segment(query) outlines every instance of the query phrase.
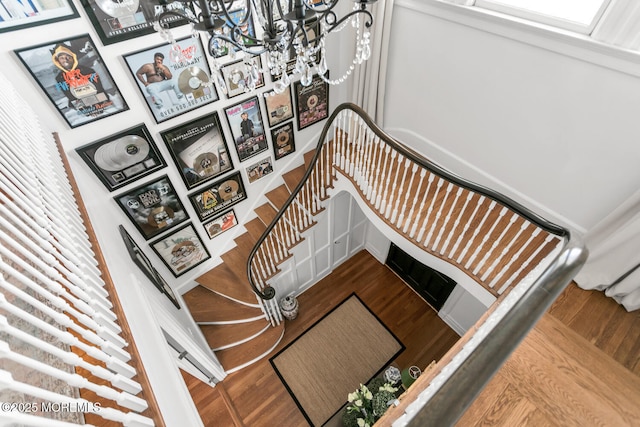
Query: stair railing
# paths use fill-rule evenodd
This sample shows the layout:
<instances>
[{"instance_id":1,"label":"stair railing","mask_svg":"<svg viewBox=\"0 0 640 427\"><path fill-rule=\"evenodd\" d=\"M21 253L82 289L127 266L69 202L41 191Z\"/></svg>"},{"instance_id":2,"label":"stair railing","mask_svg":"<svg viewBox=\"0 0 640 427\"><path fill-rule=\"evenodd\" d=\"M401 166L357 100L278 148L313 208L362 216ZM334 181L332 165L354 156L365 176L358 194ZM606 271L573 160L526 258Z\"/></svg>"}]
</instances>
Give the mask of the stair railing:
<instances>
[{"instance_id":1,"label":"stair railing","mask_svg":"<svg viewBox=\"0 0 640 427\"><path fill-rule=\"evenodd\" d=\"M556 225L503 194L464 179L431 162L386 134L358 106L347 103L339 106L327 120L304 176L251 251L247 265L248 277L257 295L273 302L276 292L267 282L277 271L277 264L288 246L298 241L301 233L321 208L338 173L350 180L370 208L398 233L423 250L458 267L500 300L435 368L422 393L415 393L416 400L407 407L387 411L387 419L395 420L392 425L451 425L461 416L492 376L583 265L588 254L580 239L566 228ZM282 321L277 305L273 304L272 322ZM278 245L278 251L267 250Z\"/></svg>"}]
</instances>

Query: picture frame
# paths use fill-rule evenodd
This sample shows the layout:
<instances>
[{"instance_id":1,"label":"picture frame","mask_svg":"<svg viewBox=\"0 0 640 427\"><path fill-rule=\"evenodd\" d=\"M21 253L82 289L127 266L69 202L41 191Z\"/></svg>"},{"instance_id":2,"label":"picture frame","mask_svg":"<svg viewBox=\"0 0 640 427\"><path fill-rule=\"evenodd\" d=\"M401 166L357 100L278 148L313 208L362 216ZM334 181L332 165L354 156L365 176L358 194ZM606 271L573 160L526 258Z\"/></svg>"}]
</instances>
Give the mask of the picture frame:
<instances>
[{"instance_id":1,"label":"picture frame","mask_svg":"<svg viewBox=\"0 0 640 427\"><path fill-rule=\"evenodd\" d=\"M163 7L156 3L148 0L127 0L115 2L104 0L81 0L82 5L104 46L156 32L154 28L154 21L158 21L159 15L164 11ZM162 23L170 28L172 28L186 24L187 20L178 16L163 17ZM177 12L196 17L192 9L182 2L176 2L170 7Z\"/></svg>"},{"instance_id":2,"label":"picture frame","mask_svg":"<svg viewBox=\"0 0 640 427\"><path fill-rule=\"evenodd\" d=\"M310 86L303 86L300 81L294 82L297 111L297 116L298 130L301 130L327 118L329 114L329 84L316 74L313 78Z\"/></svg>"},{"instance_id":3,"label":"picture frame","mask_svg":"<svg viewBox=\"0 0 640 427\"><path fill-rule=\"evenodd\" d=\"M242 2L236 0L228 9L231 20L236 24L245 21L246 13ZM243 37L243 42L245 46L251 46L256 44L256 42L250 38L256 38L255 26L251 15L250 17L246 19L245 25L241 26L241 31L249 37ZM231 45L219 39L214 39L212 43L213 57L216 58L220 58L229 54L229 48ZM222 28L214 31L218 34L222 34ZM227 22L226 28L231 29L232 27ZM233 47L234 52L240 49Z\"/></svg>"},{"instance_id":4,"label":"picture frame","mask_svg":"<svg viewBox=\"0 0 640 427\"><path fill-rule=\"evenodd\" d=\"M185 209L167 175L165 175L113 197L116 202L146 240L150 239L175 227L189 219L189 215Z\"/></svg>"},{"instance_id":5,"label":"picture frame","mask_svg":"<svg viewBox=\"0 0 640 427\"><path fill-rule=\"evenodd\" d=\"M272 91L264 96L264 101L267 119L270 127L273 127L294 117L293 101L291 91L291 86L287 86L283 93L277 94L273 91Z\"/></svg>"},{"instance_id":6,"label":"picture frame","mask_svg":"<svg viewBox=\"0 0 640 427\"><path fill-rule=\"evenodd\" d=\"M197 233L192 223L188 223L169 234L151 243L151 247L175 277L179 277L212 257L203 242Z\"/></svg>"},{"instance_id":7,"label":"picture frame","mask_svg":"<svg viewBox=\"0 0 640 427\"><path fill-rule=\"evenodd\" d=\"M71 128L75 128L113 115L128 110L128 106L89 35L84 34L79 36L58 40L15 50L15 53L53 105Z\"/></svg>"},{"instance_id":8,"label":"picture frame","mask_svg":"<svg viewBox=\"0 0 640 427\"><path fill-rule=\"evenodd\" d=\"M186 37L176 41L175 45L166 43L127 54L123 56L126 63L140 93L156 122L160 123L211 103L219 99L217 91L213 81L205 52L200 37Z\"/></svg>"},{"instance_id":9,"label":"picture frame","mask_svg":"<svg viewBox=\"0 0 640 427\"><path fill-rule=\"evenodd\" d=\"M168 298L178 310L180 309L180 305L173 291L156 269L154 268L152 263L135 241L123 225L119 225L119 232L124 242L130 257L136 266L140 269L156 288Z\"/></svg>"},{"instance_id":10,"label":"picture frame","mask_svg":"<svg viewBox=\"0 0 640 427\"><path fill-rule=\"evenodd\" d=\"M249 183L252 183L273 172L273 162L270 155L269 156L251 165L246 168L246 172Z\"/></svg>"},{"instance_id":11,"label":"picture frame","mask_svg":"<svg viewBox=\"0 0 640 427\"><path fill-rule=\"evenodd\" d=\"M211 221L204 224L205 230L210 240L217 236L234 227L238 224L238 221L234 210L232 209L227 211L212 219Z\"/></svg>"},{"instance_id":12,"label":"picture frame","mask_svg":"<svg viewBox=\"0 0 640 427\"><path fill-rule=\"evenodd\" d=\"M295 139L293 122L291 121L278 127L271 129L271 135L275 161L278 160L294 152L295 152Z\"/></svg>"},{"instance_id":13,"label":"picture frame","mask_svg":"<svg viewBox=\"0 0 640 427\"><path fill-rule=\"evenodd\" d=\"M158 149L145 124L140 124L123 131L75 149L78 154L110 192L127 185L167 166L165 161Z\"/></svg>"},{"instance_id":14,"label":"picture frame","mask_svg":"<svg viewBox=\"0 0 640 427\"><path fill-rule=\"evenodd\" d=\"M225 64L219 68L225 84L228 98L232 98L247 92L250 84L248 79L251 79L251 73L248 67L256 67L258 79L255 82L255 88L259 88L265 85L263 74L260 70L262 69L262 65L260 56L252 56L250 59L237 61Z\"/></svg>"},{"instance_id":15,"label":"picture frame","mask_svg":"<svg viewBox=\"0 0 640 427\"><path fill-rule=\"evenodd\" d=\"M241 162L262 152L268 149L268 143L265 136L265 132L257 96L254 96L224 109L227 120L234 142L239 161Z\"/></svg>"},{"instance_id":16,"label":"picture frame","mask_svg":"<svg viewBox=\"0 0 640 427\"><path fill-rule=\"evenodd\" d=\"M214 112L162 132L160 134L166 145L188 191L234 169L227 143L221 125L218 112Z\"/></svg>"},{"instance_id":17,"label":"picture frame","mask_svg":"<svg viewBox=\"0 0 640 427\"><path fill-rule=\"evenodd\" d=\"M230 207L246 199L247 197L245 187L240 172L236 172L212 184L203 190L192 194L188 196L201 222L203 222L215 216Z\"/></svg>"},{"instance_id":18,"label":"picture frame","mask_svg":"<svg viewBox=\"0 0 640 427\"><path fill-rule=\"evenodd\" d=\"M72 1L68 0L59 0L55 2L14 2L15 8L3 8L2 20L0 20L0 33L8 32L43 25L81 17Z\"/></svg>"}]
</instances>

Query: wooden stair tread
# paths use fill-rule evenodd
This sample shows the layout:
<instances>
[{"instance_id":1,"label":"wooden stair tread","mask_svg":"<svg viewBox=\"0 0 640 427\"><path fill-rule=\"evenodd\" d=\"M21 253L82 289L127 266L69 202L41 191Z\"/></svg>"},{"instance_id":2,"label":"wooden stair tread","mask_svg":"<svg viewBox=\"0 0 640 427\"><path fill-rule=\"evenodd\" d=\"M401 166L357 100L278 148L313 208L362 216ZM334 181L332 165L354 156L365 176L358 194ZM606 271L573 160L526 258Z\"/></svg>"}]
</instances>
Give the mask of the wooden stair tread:
<instances>
[{"instance_id":1,"label":"wooden stair tread","mask_svg":"<svg viewBox=\"0 0 640 427\"><path fill-rule=\"evenodd\" d=\"M275 217L278 212L268 203L263 204L254 209L258 216L265 225L270 224Z\"/></svg>"},{"instance_id":2,"label":"wooden stair tread","mask_svg":"<svg viewBox=\"0 0 640 427\"><path fill-rule=\"evenodd\" d=\"M257 217L245 223L244 225L247 232L256 242L265 230L267 226Z\"/></svg>"},{"instance_id":3,"label":"wooden stair tread","mask_svg":"<svg viewBox=\"0 0 640 427\"><path fill-rule=\"evenodd\" d=\"M210 348L219 348L227 346L249 339L264 330L269 324L268 319L260 319L255 321L235 324L213 325L201 325L201 329L208 343Z\"/></svg>"},{"instance_id":4,"label":"wooden stair tread","mask_svg":"<svg viewBox=\"0 0 640 427\"><path fill-rule=\"evenodd\" d=\"M301 165L284 174L283 173L283 178L287 187L291 193L302 180L306 171L305 167Z\"/></svg>"},{"instance_id":5,"label":"wooden stair tread","mask_svg":"<svg viewBox=\"0 0 640 427\"><path fill-rule=\"evenodd\" d=\"M236 267L231 267L223 263L212 269L195 279L197 283L213 291L237 300L250 304L257 304L256 298L247 281L242 282L242 277L246 278L246 273L242 274L237 274ZM246 262L245 265L240 271L246 270Z\"/></svg>"},{"instance_id":6,"label":"wooden stair tread","mask_svg":"<svg viewBox=\"0 0 640 427\"><path fill-rule=\"evenodd\" d=\"M266 193L265 195L274 207L276 210L280 210L285 204L285 203L291 194L285 185L281 185Z\"/></svg>"},{"instance_id":7,"label":"wooden stair tread","mask_svg":"<svg viewBox=\"0 0 640 427\"><path fill-rule=\"evenodd\" d=\"M308 169L312 159L315 154L315 150L314 150L306 152L303 156L304 158L304 162L305 170Z\"/></svg>"},{"instance_id":8,"label":"wooden stair tread","mask_svg":"<svg viewBox=\"0 0 640 427\"><path fill-rule=\"evenodd\" d=\"M257 337L245 343L226 349L215 352L216 356L226 371L233 370L245 364L249 363L255 359L262 356L278 343L284 331L284 322L279 323L281 324L269 328Z\"/></svg>"},{"instance_id":9,"label":"wooden stair tread","mask_svg":"<svg viewBox=\"0 0 640 427\"><path fill-rule=\"evenodd\" d=\"M242 304L236 302L224 297L201 286L197 286L183 295L186 304L193 317L196 322L214 322L239 321L256 318L265 315L259 307L252 307Z\"/></svg>"}]
</instances>

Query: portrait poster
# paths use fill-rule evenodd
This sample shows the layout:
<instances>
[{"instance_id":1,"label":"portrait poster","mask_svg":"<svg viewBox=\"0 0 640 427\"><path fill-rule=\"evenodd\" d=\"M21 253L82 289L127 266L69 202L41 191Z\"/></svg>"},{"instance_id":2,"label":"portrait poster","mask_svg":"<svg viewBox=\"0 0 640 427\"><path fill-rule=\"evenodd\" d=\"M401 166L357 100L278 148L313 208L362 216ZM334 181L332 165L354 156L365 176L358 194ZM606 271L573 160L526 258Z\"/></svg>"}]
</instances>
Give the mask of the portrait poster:
<instances>
[{"instance_id":1,"label":"portrait poster","mask_svg":"<svg viewBox=\"0 0 640 427\"><path fill-rule=\"evenodd\" d=\"M233 169L233 165L217 112L210 114L160 133L170 153L187 188L191 189Z\"/></svg>"},{"instance_id":2,"label":"portrait poster","mask_svg":"<svg viewBox=\"0 0 640 427\"><path fill-rule=\"evenodd\" d=\"M212 239L217 236L232 228L238 224L237 218L233 209L220 215L204 225L206 232L210 239Z\"/></svg>"},{"instance_id":3,"label":"portrait poster","mask_svg":"<svg viewBox=\"0 0 640 427\"><path fill-rule=\"evenodd\" d=\"M225 83L228 99L264 86L265 84L262 72L261 73L262 66L261 61L259 56L252 56L250 59L237 61L223 65L220 70Z\"/></svg>"},{"instance_id":4,"label":"portrait poster","mask_svg":"<svg viewBox=\"0 0 640 427\"><path fill-rule=\"evenodd\" d=\"M267 118L270 127L273 127L294 117L294 112L291 91L291 86L286 86L286 88L283 92L278 94L272 91L267 95L265 94L264 100Z\"/></svg>"},{"instance_id":5,"label":"portrait poster","mask_svg":"<svg viewBox=\"0 0 640 427\"><path fill-rule=\"evenodd\" d=\"M156 122L160 123L200 107L218 100L218 94L211 78L210 70L201 41L199 37L188 37L176 41L175 45L167 43L147 49L124 55L124 59L127 64L132 75Z\"/></svg>"},{"instance_id":6,"label":"portrait poster","mask_svg":"<svg viewBox=\"0 0 640 427\"><path fill-rule=\"evenodd\" d=\"M78 148L75 150L110 192L117 189L165 167L166 164L144 123Z\"/></svg>"},{"instance_id":7,"label":"portrait poster","mask_svg":"<svg viewBox=\"0 0 640 427\"><path fill-rule=\"evenodd\" d=\"M44 1L0 0L0 33L18 30L25 28L52 23L79 17L79 13L71 0Z\"/></svg>"},{"instance_id":8,"label":"portrait poster","mask_svg":"<svg viewBox=\"0 0 640 427\"><path fill-rule=\"evenodd\" d=\"M128 106L103 61L89 35L85 34L80 36L16 50L15 52L41 88L71 128L74 128L128 110Z\"/></svg>"},{"instance_id":9,"label":"portrait poster","mask_svg":"<svg viewBox=\"0 0 640 427\"><path fill-rule=\"evenodd\" d=\"M188 215L178 197L168 177L165 175L153 181L137 187L114 198L118 204L147 241L150 239L174 227L188 219Z\"/></svg>"},{"instance_id":10,"label":"portrait poster","mask_svg":"<svg viewBox=\"0 0 640 427\"><path fill-rule=\"evenodd\" d=\"M159 291L165 295L174 305L177 309L181 309L179 303L173 291L156 269L153 266L151 262L127 231L123 225L119 225L119 230L131 259Z\"/></svg>"},{"instance_id":11,"label":"portrait poster","mask_svg":"<svg viewBox=\"0 0 640 427\"><path fill-rule=\"evenodd\" d=\"M295 148L293 122L289 122L271 130L272 141L275 160L278 160L294 152Z\"/></svg>"},{"instance_id":12,"label":"portrait poster","mask_svg":"<svg viewBox=\"0 0 640 427\"><path fill-rule=\"evenodd\" d=\"M268 145L265 134L260 108L257 97L253 97L224 109L235 145L240 162L241 162L268 149Z\"/></svg>"},{"instance_id":13,"label":"portrait poster","mask_svg":"<svg viewBox=\"0 0 640 427\"><path fill-rule=\"evenodd\" d=\"M201 221L204 221L212 218L224 210L246 199L247 196L241 176L239 171L212 184L204 190L188 196Z\"/></svg>"},{"instance_id":14,"label":"portrait poster","mask_svg":"<svg viewBox=\"0 0 640 427\"><path fill-rule=\"evenodd\" d=\"M247 167L246 171L249 183L252 183L273 172L273 163L271 157L267 157Z\"/></svg>"},{"instance_id":15,"label":"portrait poster","mask_svg":"<svg viewBox=\"0 0 640 427\"><path fill-rule=\"evenodd\" d=\"M210 258L210 255L196 231L190 222L179 229L164 237L152 243L151 246L175 277L178 277Z\"/></svg>"},{"instance_id":16,"label":"portrait poster","mask_svg":"<svg viewBox=\"0 0 640 427\"><path fill-rule=\"evenodd\" d=\"M318 122L328 117L329 101L329 85L319 76L315 74L309 86L303 86L299 80L294 83L295 88L298 124L298 130L301 130Z\"/></svg>"},{"instance_id":17,"label":"portrait poster","mask_svg":"<svg viewBox=\"0 0 640 427\"><path fill-rule=\"evenodd\" d=\"M165 9L162 5L155 1L149 0L121 0L117 1L107 0L80 0L88 16L103 44L108 45L155 32L154 23ZM196 16L186 3L176 1L166 5L167 9L190 16ZM164 16L161 22L171 28L188 23L185 19L174 15Z\"/></svg>"}]
</instances>

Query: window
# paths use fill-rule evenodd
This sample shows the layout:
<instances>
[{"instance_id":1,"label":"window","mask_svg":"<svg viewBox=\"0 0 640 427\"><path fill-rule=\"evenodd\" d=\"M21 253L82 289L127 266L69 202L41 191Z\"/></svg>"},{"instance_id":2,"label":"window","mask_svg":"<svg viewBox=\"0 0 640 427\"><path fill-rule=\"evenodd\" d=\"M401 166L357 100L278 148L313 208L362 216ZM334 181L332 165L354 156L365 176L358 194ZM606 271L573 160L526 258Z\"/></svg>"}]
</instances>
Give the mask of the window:
<instances>
[{"instance_id":1,"label":"window","mask_svg":"<svg viewBox=\"0 0 640 427\"><path fill-rule=\"evenodd\" d=\"M475 6L488 9L542 23L586 34L590 34L610 0L475 0Z\"/></svg>"}]
</instances>

